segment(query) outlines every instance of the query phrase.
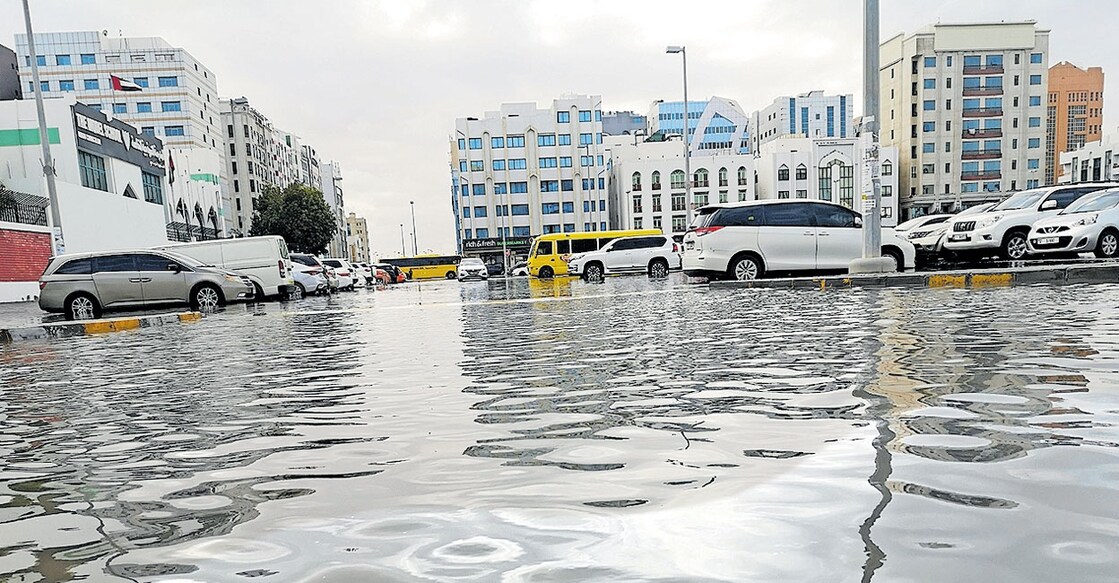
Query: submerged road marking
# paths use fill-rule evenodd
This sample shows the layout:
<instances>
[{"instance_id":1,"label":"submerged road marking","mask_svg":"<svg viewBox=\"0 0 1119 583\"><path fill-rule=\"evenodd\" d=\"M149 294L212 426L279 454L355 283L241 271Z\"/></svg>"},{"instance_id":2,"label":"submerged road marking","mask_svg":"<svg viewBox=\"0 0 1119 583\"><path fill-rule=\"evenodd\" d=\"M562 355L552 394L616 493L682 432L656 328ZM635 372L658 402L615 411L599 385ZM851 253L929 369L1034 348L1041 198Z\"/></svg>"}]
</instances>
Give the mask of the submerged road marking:
<instances>
[{"instance_id":1,"label":"submerged road marking","mask_svg":"<svg viewBox=\"0 0 1119 583\"><path fill-rule=\"evenodd\" d=\"M1013 282L1013 273L996 273L994 274L973 274L971 277L971 288L977 288L1002 287L1010 287Z\"/></svg>"},{"instance_id":2,"label":"submerged road marking","mask_svg":"<svg viewBox=\"0 0 1119 583\"><path fill-rule=\"evenodd\" d=\"M966 275L953 275L940 274L928 276L927 284L929 288L962 288L966 287Z\"/></svg>"}]
</instances>

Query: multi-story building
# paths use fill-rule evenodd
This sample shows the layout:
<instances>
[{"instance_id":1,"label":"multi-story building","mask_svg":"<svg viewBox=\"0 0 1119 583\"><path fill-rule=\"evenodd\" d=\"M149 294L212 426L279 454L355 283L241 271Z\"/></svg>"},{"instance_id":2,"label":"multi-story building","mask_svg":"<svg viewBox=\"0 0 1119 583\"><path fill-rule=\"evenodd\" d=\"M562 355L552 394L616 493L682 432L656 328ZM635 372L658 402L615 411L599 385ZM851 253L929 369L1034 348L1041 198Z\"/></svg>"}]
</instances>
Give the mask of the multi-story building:
<instances>
[{"instance_id":1,"label":"multi-story building","mask_svg":"<svg viewBox=\"0 0 1119 583\"><path fill-rule=\"evenodd\" d=\"M864 152L867 145L865 137L829 138L809 138L792 135L788 135L762 143L756 155L757 183L757 198L762 200L795 198L835 202L862 213L863 209L863 194L869 194L871 184L864 162ZM881 208L882 226L891 227L897 224L898 192L897 148L887 146L879 149Z\"/></svg>"},{"instance_id":2,"label":"multi-story building","mask_svg":"<svg viewBox=\"0 0 1119 583\"><path fill-rule=\"evenodd\" d=\"M321 177L322 175L318 155L315 149L307 143L300 144L300 180L304 185L316 188L321 188Z\"/></svg>"},{"instance_id":3,"label":"multi-story building","mask_svg":"<svg viewBox=\"0 0 1119 583\"><path fill-rule=\"evenodd\" d=\"M1063 60L1049 68L1047 111L1046 119L1045 184L1053 184L1059 181L1062 154L1079 149L1089 142L1101 140L1102 134L1104 75L1101 66L1083 69Z\"/></svg>"},{"instance_id":4,"label":"multi-story building","mask_svg":"<svg viewBox=\"0 0 1119 583\"><path fill-rule=\"evenodd\" d=\"M607 112L602 115L602 133L607 136L630 135L644 134L647 130L647 117L631 111L620 111L616 112Z\"/></svg>"},{"instance_id":5,"label":"multi-story building","mask_svg":"<svg viewBox=\"0 0 1119 583\"><path fill-rule=\"evenodd\" d=\"M706 151L714 151L744 154L750 152L749 127L749 118L735 100L718 97L713 97L707 101L688 101L687 114L690 119L687 125L690 136L689 149L693 156ZM648 128L650 136L658 133L664 136L677 135L684 135L684 101L668 102L659 99L651 105L648 117Z\"/></svg>"},{"instance_id":6,"label":"multi-story building","mask_svg":"<svg viewBox=\"0 0 1119 583\"><path fill-rule=\"evenodd\" d=\"M1044 125L1049 31L1037 28L1033 21L1022 22L934 25L907 36L901 34L881 44L881 114L881 143L899 148L901 220L927 213L944 212L1004 197L1008 192L1037 186L1043 183L1046 130Z\"/></svg>"},{"instance_id":7,"label":"multi-story building","mask_svg":"<svg viewBox=\"0 0 1119 583\"><path fill-rule=\"evenodd\" d=\"M682 234L687 228L686 178L682 137L674 134L669 140L633 142L624 138L614 138L609 145L609 176L610 224L612 228L623 229L655 228L667 233ZM694 209L708 204L754 200L754 158L750 153L725 152L694 156L691 160Z\"/></svg>"},{"instance_id":8,"label":"multi-story building","mask_svg":"<svg viewBox=\"0 0 1119 583\"><path fill-rule=\"evenodd\" d=\"M15 52L6 46L0 45L0 101L22 99L22 94L18 63Z\"/></svg>"},{"instance_id":9,"label":"multi-story building","mask_svg":"<svg viewBox=\"0 0 1119 583\"><path fill-rule=\"evenodd\" d=\"M609 218L602 130L601 95L575 95L554 100L549 108L538 108L535 103L506 103L497 111L490 111L480 118L457 118L450 146L452 199L460 251L500 252L502 233L512 253L525 253L531 236L550 233L606 230Z\"/></svg>"},{"instance_id":10,"label":"multi-story building","mask_svg":"<svg viewBox=\"0 0 1119 583\"><path fill-rule=\"evenodd\" d=\"M348 245L348 252L347 256L350 261L359 262L367 262L371 261L370 254L367 222L365 218L356 216L352 211L346 216L346 230Z\"/></svg>"},{"instance_id":11,"label":"multi-story building","mask_svg":"<svg viewBox=\"0 0 1119 583\"><path fill-rule=\"evenodd\" d=\"M224 201L225 170L221 155L224 144L220 124L216 75L184 49L172 46L162 38L113 38L100 31L82 32L36 33L35 40L41 87L33 87L31 63L26 34L16 35L16 51L20 65L20 81L27 97L37 89L46 97L73 96L80 102L139 128L141 132L161 138L171 156L189 157L195 165L186 173L218 177L218 199ZM226 231L228 213L220 202L215 212L220 217L219 230ZM137 86L140 91L127 91L114 86L113 76ZM184 233L174 216L169 221L168 233ZM190 151L200 149L218 153L218 157L201 154L191 155ZM175 187L185 191L187 186L176 181ZM199 167L202 162L213 163L214 167ZM194 206L183 198L182 205ZM210 206L204 201L194 201L203 206Z\"/></svg>"},{"instance_id":12,"label":"multi-story building","mask_svg":"<svg viewBox=\"0 0 1119 583\"><path fill-rule=\"evenodd\" d=\"M1059 183L1093 182L1106 181L1119 181L1119 132L1113 135L1094 142L1089 142L1080 148L1070 152L1061 152L1059 160L1061 167L1058 179Z\"/></svg>"},{"instance_id":13,"label":"multi-story building","mask_svg":"<svg viewBox=\"0 0 1119 583\"><path fill-rule=\"evenodd\" d=\"M854 136L853 117L853 98L852 94L827 95L821 90L816 90L794 96L784 96L776 98L769 106L750 115L753 151L757 152L763 143L788 135L793 135L812 138L846 138Z\"/></svg>"},{"instance_id":14,"label":"multi-story building","mask_svg":"<svg viewBox=\"0 0 1119 583\"><path fill-rule=\"evenodd\" d=\"M339 161L325 161L320 165L321 175L320 189L335 218L337 227L336 233L329 246L329 253L331 257L344 257L348 254L348 250L342 181L342 174Z\"/></svg>"}]
</instances>

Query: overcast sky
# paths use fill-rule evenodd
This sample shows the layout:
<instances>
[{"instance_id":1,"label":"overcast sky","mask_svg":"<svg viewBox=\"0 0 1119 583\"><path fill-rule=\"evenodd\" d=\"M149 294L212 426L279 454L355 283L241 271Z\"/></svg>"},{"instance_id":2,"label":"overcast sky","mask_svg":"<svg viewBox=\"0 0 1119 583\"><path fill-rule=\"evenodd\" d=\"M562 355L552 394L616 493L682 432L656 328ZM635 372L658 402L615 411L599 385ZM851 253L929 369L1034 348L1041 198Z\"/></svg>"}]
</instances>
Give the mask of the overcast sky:
<instances>
[{"instance_id":1,"label":"overcast sky","mask_svg":"<svg viewBox=\"0 0 1119 583\"><path fill-rule=\"evenodd\" d=\"M588 0L411 0L383 1L193 0L175 3L146 0L31 0L35 29L40 32L102 30L126 36L160 36L190 52L215 72L222 97L245 96L277 125L300 136L326 157L342 163L347 208L369 219L373 256L400 254L400 222L410 228L409 200L415 200L420 249L452 253L455 241L450 207L448 141L456 117L477 116L509 101L534 101L544 105L566 93L602 94L604 110L635 110L644 114L652 100L682 97L679 56L664 54L665 44L685 44L689 55L689 95L695 100L717 95L738 100L748 113L781 96L815 89L856 94L855 114L861 115L861 0L592 1ZM1051 31L1050 64L1066 59L1082 67L1102 65L1107 75L1104 133L1114 133L1119 122L1119 62L1111 3L1092 0L883 0L881 39L932 23L1031 19ZM23 23L19 0L0 0L0 44L11 46Z\"/></svg>"}]
</instances>

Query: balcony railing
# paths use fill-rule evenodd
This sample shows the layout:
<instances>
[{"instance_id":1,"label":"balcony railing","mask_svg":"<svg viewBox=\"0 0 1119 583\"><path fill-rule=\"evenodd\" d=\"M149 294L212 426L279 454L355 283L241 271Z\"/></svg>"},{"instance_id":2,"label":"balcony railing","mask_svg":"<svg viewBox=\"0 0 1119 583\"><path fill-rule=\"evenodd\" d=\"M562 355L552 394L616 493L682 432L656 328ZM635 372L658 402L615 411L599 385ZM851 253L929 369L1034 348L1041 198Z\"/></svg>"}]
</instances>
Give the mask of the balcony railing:
<instances>
[{"instance_id":1,"label":"balcony railing","mask_svg":"<svg viewBox=\"0 0 1119 583\"><path fill-rule=\"evenodd\" d=\"M633 184L632 187L632 191L634 192L638 192L642 190L642 186L639 182L638 184Z\"/></svg>"},{"instance_id":2,"label":"balcony railing","mask_svg":"<svg viewBox=\"0 0 1119 583\"><path fill-rule=\"evenodd\" d=\"M967 97L970 96L990 96L1003 95L1003 86L987 86L985 87L973 87L969 88L967 87L963 88L963 96Z\"/></svg>"},{"instance_id":3,"label":"balcony railing","mask_svg":"<svg viewBox=\"0 0 1119 583\"><path fill-rule=\"evenodd\" d=\"M967 118L982 117L995 117L1003 115L1003 111L1001 107L999 108L972 108L963 110L963 117Z\"/></svg>"},{"instance_id":4,"label":"balcony railing","mask_svg":"<svg viewBox=\"0 0 1119 583\"><path fill-rule=\"evenodd\" d=\"M654 190L661 190L661 183L657 182L651 184L651 189Z\"/></svg>"},{"instance_id":5,"label":"balcony railing","mask_svg":"<svg viewBox=\"0 0 1119 583\"><path fill-rule=\"evenodd\" d=\"M965 139L1001 138L1003 134L1001 128L999 129L964 129L961 136Z\"/></svg>"},{"instance_id":6,"label":"balcony railing","mask_svg":"<svg viewBox=\"0 0 1119 583\"><path fill-rule=\"evenodd\" d=\"M961 181L993 180L1001 178L1001 171L977 171L975 172L962 172L961 177Z\"/></svg>"},{"instance_id":7,"label":"balcony railing","mask_svg":"<svg viewBox=\"0 0 1119 583\"><path fill-rule=\"evenodd\" d=\"M984 149L980 150L963 151L961 154L961 159L966 160L977 160L998 159L1002 157L1001 149Z\"/></svg>"},{"instance_id":8,"label":"balcony railing","mask_svg":"<svg viewBox=\"0 0 1119 583\"><path fill-rule=\"evenodd\" d=\"M1002 74L1004 73L1004 69L1002 65L991 65L987 66L963 66L963 75L991 75Z\"/></svg>"}]
</instances>

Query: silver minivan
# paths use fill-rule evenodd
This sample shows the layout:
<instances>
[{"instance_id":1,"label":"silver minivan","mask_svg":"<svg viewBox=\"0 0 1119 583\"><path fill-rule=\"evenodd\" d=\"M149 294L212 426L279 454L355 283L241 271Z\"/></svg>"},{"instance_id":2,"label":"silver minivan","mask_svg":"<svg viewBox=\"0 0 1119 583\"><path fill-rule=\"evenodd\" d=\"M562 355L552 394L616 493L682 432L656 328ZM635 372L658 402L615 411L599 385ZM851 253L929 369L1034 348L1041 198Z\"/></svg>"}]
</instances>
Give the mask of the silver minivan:
<instances>
[{"instance_id":1,"label":"silver minivan","mask_svg":"<svg viewBox=\"0 0 1119 583\"><path fill-rule=\"evenodd\" d=\"M105 310L133 308L172 304L188 304L199 310L213 309L228 302L253 299L254 289L251 279L232 272L205 266L190 257L162 251L136 250L61 255L51 259L39 281L40 290L39 305L43 311L64 313L67 319L98 319Z\"/></svg>"}]
</instances>

